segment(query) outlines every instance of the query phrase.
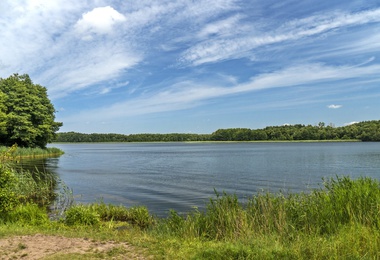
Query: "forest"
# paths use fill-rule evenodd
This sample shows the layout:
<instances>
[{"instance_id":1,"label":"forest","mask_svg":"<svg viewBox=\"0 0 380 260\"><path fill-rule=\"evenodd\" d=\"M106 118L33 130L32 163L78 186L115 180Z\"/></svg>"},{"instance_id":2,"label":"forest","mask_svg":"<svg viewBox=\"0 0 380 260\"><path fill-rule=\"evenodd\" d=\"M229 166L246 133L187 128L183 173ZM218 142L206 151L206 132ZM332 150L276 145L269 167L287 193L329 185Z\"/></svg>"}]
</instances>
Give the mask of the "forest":
<instances>
[{"instance_id":1,"label":"forest","mask_svg":"<svg viewBox=\"0 0 380 260\"><path fill-rule=\"evenodd\" d=\"M237 128L219 129L210 134L199 134L179 133L157 134L146 133L140 134L132 134L128 135L111 133L106 134L96 133L88 134L73 132L64 132L58 133L55 142L173 142L196 141L292 141L313 140L317 141L322 140L347 140L370 141L380 141L380 120L373 120L371 121L365 121L341 127L334 127L321 122L316 125L305 125L301 124L277 126L269 126L262 129Z\"/></svg>"}]
</instances>

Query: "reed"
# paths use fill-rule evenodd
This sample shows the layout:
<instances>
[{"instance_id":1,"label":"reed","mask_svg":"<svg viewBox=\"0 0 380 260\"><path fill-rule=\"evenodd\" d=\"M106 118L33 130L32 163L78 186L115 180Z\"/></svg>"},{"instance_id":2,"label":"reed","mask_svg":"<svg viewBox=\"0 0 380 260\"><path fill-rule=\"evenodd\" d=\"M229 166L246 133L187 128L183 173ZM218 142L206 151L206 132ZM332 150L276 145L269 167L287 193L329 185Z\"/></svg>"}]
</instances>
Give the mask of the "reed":
<instances>
[{"instance_id":1,"label":"reed","mask_svg":"<svg viewBox=\"0 0 380 260\"><path fill-rule=\"evenodd\" d=\"M37 171L32 173L32 172L25 170L13 170L17 180L13 189L13 190L18 196L18 198L21 203L34 203L42 207L48 207L54 200L56 196L57 178L56 176L49 173Z\"/></svg>"},{"instance_id":2,"label":"reed","mask_svg":"<svg viewBox=\"0 0 380 260\"><path fill-rule=\"evenodd\" d=\"M172 210L168 217L160 222L159 232L177 236L199 238L211 240L223 240L246 239L258 235L276 235L284 239L291 239L296 237L300 234L313 235L333 235L346 225L356 224L378 229L380 218L380 186L379 181L365 177L353 180L348 177L338 177L324 180L323 187L310 193L290 194L286 195L281 194L260 193L248 199L246 203L240 203L236 195L216 194L216 198L209 201L204 212L196 210L185 216L181 216Z\"/></svg>"},{"instance_id":3,"label":"reed","mask_svg":"<svg viewBox=\"0 0 380 260\"><path fill-rule=\"evenodd\" d=\"M25 158L31 158L50 157L59 156L65 153L63 151L59 149L54 147L44 148L33 148L19 147L16 145L11 146L13 147L0 146L0 153L1 157L0 159L3 160L7 159L7 160L11 159L15 160Z\"/></svg>"},{"instance_id":4,"label":"reed","mask_svg":"<svg viewBox=\"0 0 380 260\"><path fill-rule=\"evenodd\" d=\"M35 212L35 207L39 208L46 214L48 209L51 220L52 219L58 219L63 213L72 203L73 199L71 190L55 175L48 172L35 170L34 172L21 169L15 169L13 162L12 164L13 157L9 158L8 155L1 157L5 160L0 161L0 213L0 221L18 221L20 220L14 212L20 212L19 216L26 216L28 211ZM32 221L36 215L31 214L30 218L24 218Z\"/></svg>"}]
</instances>

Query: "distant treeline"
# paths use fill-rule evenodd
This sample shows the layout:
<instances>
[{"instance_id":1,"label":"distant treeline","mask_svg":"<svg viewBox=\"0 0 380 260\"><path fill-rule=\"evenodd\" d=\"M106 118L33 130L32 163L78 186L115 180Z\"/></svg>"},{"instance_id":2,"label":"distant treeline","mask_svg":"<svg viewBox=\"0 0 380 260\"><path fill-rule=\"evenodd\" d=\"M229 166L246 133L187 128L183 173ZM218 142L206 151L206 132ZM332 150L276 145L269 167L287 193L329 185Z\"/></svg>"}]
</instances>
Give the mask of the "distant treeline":
<instances>
[{"instance_id":1,"label":"distant treeline","mask_svg":"<svg viewBox=\"0 0 380 260\"><path fill-rule=\"evenodd\" d=\"M334 127L321 122L317 125L302 125L302 124L278 126L271 126L261 129L236 128L224 129L220 129L210 134L192 134L180 133L158 134L132 134L128 135L111 133L107 134L97 134L99 133L87 134L72 132L57 133L56 142L172 142L195 141L281 141L304 140L350 140L373 141L380 141L380 120L374 121L366 121L341 127Z\"/></svg>"}]
</instances>

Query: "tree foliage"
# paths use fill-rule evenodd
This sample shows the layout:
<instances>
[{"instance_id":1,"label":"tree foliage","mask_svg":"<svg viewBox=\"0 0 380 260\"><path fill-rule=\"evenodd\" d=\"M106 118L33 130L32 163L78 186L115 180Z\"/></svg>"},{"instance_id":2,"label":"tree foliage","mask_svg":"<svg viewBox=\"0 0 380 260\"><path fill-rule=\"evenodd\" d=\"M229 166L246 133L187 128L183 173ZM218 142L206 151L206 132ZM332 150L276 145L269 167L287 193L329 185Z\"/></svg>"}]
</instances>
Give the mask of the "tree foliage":
<instances>
[{"instance_id":1,"label":"tree foliage","mask_svg":"<svg viewBox=\"0 0 380 260\"><path fill-rule=\"evenodd\" d=\"M55 122L55 110L47 95L47 89L40 85L33 83L28 75L21 75L15 74L5 79L0 79L0 143L9 146L15 144L24 147L44 147L55 138L55 134L63 124L59 122Z\"/></svg>"},{"instance_id":2,"label":"tree foliage","mask_svg":"<svg viewBox=\"0 0 380 260\"><path fill-rule=\"evenodd\" d=\"M210 140L210 134L184 134L180 133L162 134L133 134L129 135L110 133L106 134L96 133L88 134L73 132L65 132L61 133L58 133L56 141L59 142L165 142L198 141L205 141Z\"/></svg>"},{"instance_id":3,"label":"tree foliage","mask_svg":"<svg viewBox=\"0 0 380 260\"><path fill-rule=\"evenodd\" d=\"M316 126L298 124L294 125L274 126L269 126L263 129L236 128L224 129L219 129L211 134L188 134L184 133L156 134L133 134L129 135L117 134L87 134L74 132L58 133L56 141L61 142L166 142L189 141L281 141L304 140L350 140L375 141L380 141L380 120L378 121L368 121L354 124L342 127L334 127L321 122Z\"/></svg>"},{"instance_id":4,"label":"tree foliage","mask_svg":"<svg viewBox=\"0 0 380 260\"><path fill-rule=\"evenodd\" d=\"M366 121L342 127L333 127L329 125L327 126L322 122L315 126L298 124L294 125L274 126L269 126L263 129L256 129L254 130L243 128L220 129L211 134L211 140L218 141L259 141L263 140L272 141L312 140L350 140L373 141L380 141L380 120L375 120L371 121Z\"/></svg>"}]
</instances>

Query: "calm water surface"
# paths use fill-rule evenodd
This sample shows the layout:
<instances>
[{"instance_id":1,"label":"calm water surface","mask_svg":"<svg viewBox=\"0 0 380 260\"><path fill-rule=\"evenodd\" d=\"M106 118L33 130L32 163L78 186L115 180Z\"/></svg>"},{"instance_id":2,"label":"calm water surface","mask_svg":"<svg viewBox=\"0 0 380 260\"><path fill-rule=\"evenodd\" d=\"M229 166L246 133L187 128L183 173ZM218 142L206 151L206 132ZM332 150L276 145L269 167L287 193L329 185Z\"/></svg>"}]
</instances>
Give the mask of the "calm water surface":
<instances>
[{"instance_id":1,"label":"calm water surface","mask_svg":"<svg viewBox=\"0 0 380 260\"><path fill-rule=\"evenodd\" d=\"M93 143L89 144L52 144L66 152L59 158L50 158L39 162L48 170L56 173L73 191L77 201L87 203L101 199L107 203L123 204L127 206L146 205L152 213L165 217L169 209L174 209L180 212L189 212L193 206L202 208L210 197L214 197L214 188L221 192L234 193L243 198L262 190L299 192L319 187L323 177L333 177L337 175L348 175L352 177L365 176L380 178L380 143Z\"/></svg>"}]
</instances>

